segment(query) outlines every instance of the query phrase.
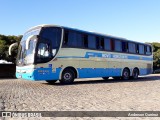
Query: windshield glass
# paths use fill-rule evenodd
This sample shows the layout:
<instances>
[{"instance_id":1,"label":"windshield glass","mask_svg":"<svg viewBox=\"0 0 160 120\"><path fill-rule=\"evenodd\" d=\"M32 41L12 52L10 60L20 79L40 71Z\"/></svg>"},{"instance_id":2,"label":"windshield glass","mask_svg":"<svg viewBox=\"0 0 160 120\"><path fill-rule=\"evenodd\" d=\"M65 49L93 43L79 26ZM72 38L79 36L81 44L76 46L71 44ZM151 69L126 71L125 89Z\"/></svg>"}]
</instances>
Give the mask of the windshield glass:
<instances>
[{"instance_id":1,"label":"windshield glass","mask_svg":"<svg viewBox=\"0 0 160 120\"><path fill-rule=\"evenodd\" d=\"M47 27L43 28L40 34L40 40L39 38L37 46L36 61L34 62L39 63L43 63L48 62L54 58L57 53L60 46L61 36L62 30L61 28L53 27Z\"/></svg>"},{"instance_id":2,"label":"windshield glass","mask_svg":"<svg viewBox=\"0 0 160 120\"><path fill-rule=\"evenodd\" d=\"M39 35L40 31L40 29L34 29L36 30L32 30L24 34L24 35L19 45L18 54L17 64L22 65L30 64L34 63L35 48L36 48L37 39L34 39L36 38L30 40L29 44L29 48L30 49L26 50L26 41L28 38L29 37L32 35Z\"/></svg>"},{"instance_id":3,"label":"windshield glass","mask_svg":"<svg viewBox=\"0 0 160 120\"><path fill-rule=\"evenodd\" d=\"M19 48L18 56L17 61L17 65L24 65L38 63L44 63L48 62L53 59L56 55L59 49L61 40L62 29L57 27L44 27L40 29L35 29L25 33L20 43ZM34 35L38 35L38 39L37 37L34 37L29 40L29 47L30 48L26 49L26 41L28 41L27 39L31 37L30 36Z\"/></svg>"}]
</instances>

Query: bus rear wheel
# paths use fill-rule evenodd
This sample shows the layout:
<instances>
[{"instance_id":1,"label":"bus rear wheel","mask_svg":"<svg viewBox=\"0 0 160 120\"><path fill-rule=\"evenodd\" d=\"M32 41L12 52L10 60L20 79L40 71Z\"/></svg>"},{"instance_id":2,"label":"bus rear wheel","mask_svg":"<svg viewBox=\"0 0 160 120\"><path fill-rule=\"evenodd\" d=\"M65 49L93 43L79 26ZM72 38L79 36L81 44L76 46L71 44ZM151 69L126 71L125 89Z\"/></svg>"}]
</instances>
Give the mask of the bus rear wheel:
<instances>
[{"instance_id":1,"label":"bus rear wheel","mask_svg":"<svg viewBox=\"0 0 160 120\"><path fill-rule=\"evenodd\" d=\"M122 79L127 80L128 80L130 76L130 72L129 69L125 68L123 71L122 75Z\"/></svg>"},{"instance_id":2,"label":"bus rear wheel","mask_svg":"<svg viewBox=\"0 0 160 120\"><path fill-rule=\"evenodd\" d=\"M71 69L67 69L63 71L60 82L62 84L69 84L73 83L73 82L75 78L75 74L73 70Z\"/></svg>"},{"instance_id":3,"label":"bus rear wheel","mask_svg":"<svg viewBox=\"0 0 160 120\"><path fill-rule=\"evenodd\" d=\"M138 69L135 68L133 71L132 76L133 79L138 79L139 72Z\"/></svg>"}]
</instances>

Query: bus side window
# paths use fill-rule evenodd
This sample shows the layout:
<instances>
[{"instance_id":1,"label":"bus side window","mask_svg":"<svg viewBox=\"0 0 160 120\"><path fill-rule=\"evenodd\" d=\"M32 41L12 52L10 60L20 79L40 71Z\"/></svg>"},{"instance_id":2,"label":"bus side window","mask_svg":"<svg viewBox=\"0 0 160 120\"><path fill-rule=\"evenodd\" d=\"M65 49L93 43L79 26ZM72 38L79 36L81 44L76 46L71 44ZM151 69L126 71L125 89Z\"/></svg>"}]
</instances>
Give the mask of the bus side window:
<instances>
[{"instance_id":1,"label":"bus side window","mask_svg":"<svg viewBox=\"0 0 160 120\"><path fill-rule=\"evenodd\" d=\"M114 42L116 41L113 39L112 38L110 43L111 45L111 50L114 51L115 49Z\"/></svg>"},{"instance_id":2,"label":"bus side window","mask_svg":"<svg viewBox=\"0 0 160 120\"><path fill-rule=\"evenodd\" d=\"M67 46L68 42L68 31L65 31L63 43L63 47Z\"/></svg>"},{"instance_id":3,"label":"bus side window","mask_svg":"<svg viewBox=\"0 0 160 120\"><path fill-rule=\"evenodd\" d=\"M139 44L139 54L144 54L144 45Z\"/></svg>"},{"instance_id":4,"label":"bus side window","mask_svg":"<svg viewBox=\"0 0 160 120\"><path fill-rule=\"evenodd\" d=\"M76 32L74 31L69 31L68 36L68 41L67 45L73 47L75 47L77 44L76 36Z\"/></svg>"},{"instance_id":5,"label":"bus side window","mask_svg":"<svg viewBox=\"0 0 160 120\"><path fill-rule=\"evenodd\" d=\"M140 45L136 44L136 53L139 54L139 46Z\"/></svg>"},{"instance_id":6,"label":"bus side window","mask_svg":"<svg viewBox=\"0 0 160 120\"><path fill-rule=\"evenodd\" d=\"M152 49L151 51L151 46L148 46L147 44L146 49L146 55L151 55Z\"/></svg>"},{"instance_id":7,"label":"bus side window","mask_svg":"<svg viewBox=\"0 0 160 120\"><path fill-rule=\"evenodd\" d=\"M92 49L96 49L96 37L92 35L89 35L88 38L88 48Z\"/></svg>"},{"instance_id":8,"label":"bus side window","mask_svg":"<svg viewBox=\"0 0 160 120\"><path fill-rule=\"evenodd\" d=\"M128 43L126 42L122 42L122 52L128 52Z\"/></svg>"},{"instance_id":9,"label":"bus side window","mask_svg":"<svg viewBox=\"0 0 160 120\"><path fill-rule=\"evenodd\" d=\"M76 35L76 40L77 44L76 42L76 47L81 48L84 46L83 41L83 35L81 33L77 32Z\"/></svg>"},{"instance_id":10,"label":"bus side window","mask_svg":"<svg viewBox=\"0 0 160 120\"><path fill-rule=\"evenodd\" d=\"M122 42L119 40L115 40L115 51L120 52L122 51Z\"/></svg>"},{"instance_id":11,"label":"bus side window","mask_svg":"<svg viewBox=\"0 0 160 120\"><path fill-rule=\"evenodd\" d=\"M111 40L109 38L105 38L104 41L104 46L105 50L109 50L110 52L111 48Z\"/></svg>"},{"instance_id":12,"label":"bus side window","mask_svg":"<svg viewBox=\"0 0 160 120\"><path fill-rule=\"evenodd\" d=\"M104 38L101 38L100 43L99 49L104 50Z\"/></svg>"},{"instance_id":13,"label":"bus side window","mask_svg":"<svg viewBox=\"0 0 160 120\"><path fill-rule=\"evenodd\" d=\"M104 50L104 38L96 37L96 48L99 50Z\"/></svg>"},{"instance_id":14,"label":"bus side window","mask_svg":"<svg viewBox=\"0 0 160 120\"><path fill-rule=\"evenodd\" d=\"M152 52L152 48L153 47L149 46L150 54L151 56Z\"/></svg>"},{"instance_id":15,"label":"bus side window","mask_svg":"<svg viewBox=\"0 0 160 120\"><path fill-rule=\"evenodd\" d=\"M80 48L83 47L83 37L81 33L79 32L73 31L69 31L68 38L68 45L67 43L68 46Z\"/></svg>"},{"instance_id":16,"label":"bus side window","mask_svg":"<svg viewBox=\"0 0 160 120\"><path fill-rule=\"evenodd\" d=\"M136 53L136 44L131 42L128 43L129 53Z\"/></svg>"},{"instance_id":17,"label":"bus side window","mask_svg":"<svg viewBox=\"0 0 160 120\"><path fill-rule=\"evenodd\" d=\"M87 35L83 35L84 45L85 48L88 48L88 36Z\"/></svg>"},{"instance_id":18,"label":"bus side window","mask_svg":"<svg viewBox=\"0 0 160 120\"><path fill-rule=\"evenodd\" d=\"M100 41L99 37L96 37L96 49L100 49Z\"/></svg>"}]
</instances>

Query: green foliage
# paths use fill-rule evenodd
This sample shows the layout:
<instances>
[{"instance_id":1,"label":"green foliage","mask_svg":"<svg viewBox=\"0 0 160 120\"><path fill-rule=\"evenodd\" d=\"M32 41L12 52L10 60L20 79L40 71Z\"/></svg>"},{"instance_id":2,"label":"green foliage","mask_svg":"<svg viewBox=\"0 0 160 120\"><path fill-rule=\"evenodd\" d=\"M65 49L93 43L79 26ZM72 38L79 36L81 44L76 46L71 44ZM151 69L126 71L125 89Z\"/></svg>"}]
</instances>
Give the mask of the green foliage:
<instances>
[{"instance_id":1,"label":"green foliage","mask_svg":"<svg viewBox=\"0 0 160 120\"><path fill-rule=\"evenodd\" d=\"M152 42L154 43L151 43L153 47L153 65L154 69L160 68L160 43L156 42Z\"/></svg>"},{"instance_id":2,"label":"green foliage","mask_svg":"<svg viewBox=\"0 0 160 120\"><path fill-rule=\"evenodd\" d=\"M0 59L3 59L8 61L15 62L15 59L16 55L14 56L9 56L8 51L9 47L12 43L19 42L21 40L22 36L21 35L19 36L10 36L0 35ZM13 53L17 53L17 51L16 50L18 49L15 49L14 48Z\"/></svg>"}]
</instances>

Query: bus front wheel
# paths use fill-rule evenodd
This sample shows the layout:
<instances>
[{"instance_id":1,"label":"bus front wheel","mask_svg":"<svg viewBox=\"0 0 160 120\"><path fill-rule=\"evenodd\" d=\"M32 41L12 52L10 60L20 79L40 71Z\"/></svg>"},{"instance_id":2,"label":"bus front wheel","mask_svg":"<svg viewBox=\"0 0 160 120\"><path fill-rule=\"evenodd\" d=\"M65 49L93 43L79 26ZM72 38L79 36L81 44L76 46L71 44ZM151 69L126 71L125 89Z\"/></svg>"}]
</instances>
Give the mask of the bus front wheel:
<instances>
[{"instance_id":1,"label":"bus front wheel","mask_svg":"<svg viewBox=\"0 0 160 120\"><path fill-rule=\"evenodd\" d=\"M73 70L71 69L67 69L63 71L60 82L62 84L69 84L73 83L73 82L75 78L75 74Z\"/></svg>"}]
</instances>

